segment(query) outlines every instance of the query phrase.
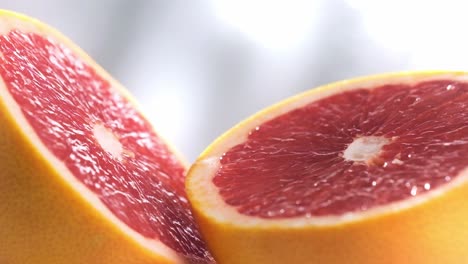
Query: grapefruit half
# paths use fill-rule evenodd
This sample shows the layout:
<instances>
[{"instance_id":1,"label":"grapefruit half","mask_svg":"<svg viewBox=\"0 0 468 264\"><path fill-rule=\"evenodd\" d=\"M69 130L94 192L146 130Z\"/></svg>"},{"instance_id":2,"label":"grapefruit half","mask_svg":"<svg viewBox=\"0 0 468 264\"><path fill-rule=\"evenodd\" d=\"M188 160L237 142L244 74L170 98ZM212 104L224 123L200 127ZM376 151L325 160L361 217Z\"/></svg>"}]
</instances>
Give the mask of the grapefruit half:
<instances>
[{"instance_id":1,"label":"grapefruit half","mask_svg":"<svg viewBox=\"0 0 468 264\"><path fill-rule=\"evenodd\" d=\"M24 263L204 263L212 260L194 222L184 189L185 165L174 152L154 131L123 87L70 41L56 31L34 19L7 11L0 11L0 233L0 263Z\"/></svg>"},{"instance_id":2,"label":"grapefruit half","mask_svg":"<svg viewBox=\"0 0 468 264\"><path fill-rule=\"evenodd\" d=\"M221 263L318 263L322 264L405 263L468 263L468 181L468 74L456 72L422 72L382 75L335 83L312 90L286 100L254 115L225 133L203 152L189 171L186 183L188 196L194 209L194 214L214 258Z\"/></svg>"}]
</instances>

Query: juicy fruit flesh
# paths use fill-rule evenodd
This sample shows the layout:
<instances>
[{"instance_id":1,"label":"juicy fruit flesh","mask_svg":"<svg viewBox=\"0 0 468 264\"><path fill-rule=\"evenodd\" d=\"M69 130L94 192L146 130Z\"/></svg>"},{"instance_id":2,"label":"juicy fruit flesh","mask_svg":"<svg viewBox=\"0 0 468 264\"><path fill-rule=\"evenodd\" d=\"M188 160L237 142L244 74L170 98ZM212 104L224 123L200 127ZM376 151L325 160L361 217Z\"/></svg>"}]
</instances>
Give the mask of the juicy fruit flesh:
<instances>
[{"instance_id":1,"label":"juicy fruit flesh","mask_svg":"<svg viewBox=\"0 0 468 264\"><path fill-rule=\"evenodd\" d=\"M276 218L324 216L362 211L422 194L434 189L452 180L468 165L468 84L449 80L435 80L409 85L403 84L387 85L370 89L357 89L330 96L284 114L264 123L250 132L246 141L229 149L220 159L220 166L213 179L224 201L246 215L267 218ZM361 138L380 138L385 142L371 152L377 155L361 160L346 159L345 151Z\"/></svg>"},{"instance_id":2,"label":"juicy fruit flesh","mask_svg":"<svg viewBox=\"0 0 468 264\"><path fill-rule=\"evenodd\" d=\"M109 83L101 77L89 66L75 56L70 50L51 40L34 33L24 33L16 30L0 37L0 74L13 98L19 105L23 114L43 143L57 158L65 164L72 174L98 196L103 203L122 221L145 237L158 239L181 254L194 259L210 259L209 255L194 223L184 189L184 168L152 130L148 123L123 96L110 87ZM103 138L95 137L97 133L105 137L112 134L121 145L112 150L112 143L103 143Z\"/></svg>"}]
</instances>

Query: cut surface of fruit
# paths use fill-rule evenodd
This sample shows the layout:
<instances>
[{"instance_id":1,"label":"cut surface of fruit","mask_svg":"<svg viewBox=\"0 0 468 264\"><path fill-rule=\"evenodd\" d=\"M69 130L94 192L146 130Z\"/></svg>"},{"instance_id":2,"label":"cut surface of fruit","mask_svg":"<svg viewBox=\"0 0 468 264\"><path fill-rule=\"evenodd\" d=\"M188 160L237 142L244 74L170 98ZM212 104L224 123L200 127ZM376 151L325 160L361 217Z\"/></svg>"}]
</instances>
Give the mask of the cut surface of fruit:
<instances>
[{"instance_id":1,"label":"cut surface of fruit","mask_svg":"<svg viewBox=\"0 0 468 264\"><path fill-rule=\"evenodd\" d=\"M450 239L467 242L463 217L468 217L468 207L461 204L468 197L466 178L468 147L468 75L463 73L431 72L385 75L336 83L299 95L267 109L242 122L215 141L199 158L190 170L187 182L189 198L208 244L214 255L221 263L281 263L287 261L294 263L436 263L468 261L468 255L462 247L454 246Z\"/></svg>"},{"instance_id":2,"label":"cut surface of fruit","mask_svg":"<svg viewBox=\"0 0 468 264\"><path fill-rule=\"evenodd\" d=\"M424 193L449 181L468 165L464 160L468 153L468 116L463 114L468 102L468 84L444 80L406 85L389 85L368 89L357 89L322 99L277 117L255 128L244 142L230 149L221 157L220 166L213 180L224 200L243 214L265 217L281 217L333 215L364 210Z\"/></svg>"},{"instance_id":3,"label":"cut surface of fruit","mask_svg":"<svg viewBox=\"0 0 468 264\"><path fill-rule=\"evenodd\" d=\"M67 258L67 263L107 263L210 262L211 258L199 234L191 213L184 189L185 166L153 129L118 84L114 81L75 47L57 33L45 26L8 12L1 12L0 37L1 116L12 116L13 123L4 122L1 126L24 134L24 144L31 144L32 156L39 155L43 160L43 167L49 167L49 175L21 175L25 180L29 177L44 177L48 180L62 182L61 191L46 186L36 190L25 190L35 193L41 199L41 195L57 196L66 195L92 205L94 210L102 210L100 218L86 218L84 212L82 221L103 221L114 228L115 235L125 237L121 240L134 238L134 242L120 241L130 249L119 252L99 252L99 245L92 251L86 243L106 243L106 238L101 234L94 236L93 224L83 227L82 256L71 260ZM12 232L1 237L0 243L6 252L6 263L20 263L21 255L31 263L51 263L56 254L67 254L55 251L54 245L44 241L44 245L49 246L50 259L35 260L33 256L39 253L25 244L23 250L8 245L20 235ZM2 174L2 192L7 188L3 182L19 182L21 166L26 167L30 164L17 164L18 170L7 168L11 173ZM14 208L10 207L0 215L0 224L8 229L14 214ZM55 242L60 238L65 246L72 238L68 237L54 238L54 226L38 226L47 229ZM131 247L149 251L138 256ZM29 212L28 221L36 221L34 212ZM13 165L4 160L1 164L2 169ZM55 212L50 212L52 218L60 218ZM29 206L36 206L35 201L29 201ZM131 261L121 256L126 254ZM106 258L110 262L100 262ZM10 160L19 159L11 156ZM18 201L25 197L17 197Z\"/></svg>"}]
</instances>

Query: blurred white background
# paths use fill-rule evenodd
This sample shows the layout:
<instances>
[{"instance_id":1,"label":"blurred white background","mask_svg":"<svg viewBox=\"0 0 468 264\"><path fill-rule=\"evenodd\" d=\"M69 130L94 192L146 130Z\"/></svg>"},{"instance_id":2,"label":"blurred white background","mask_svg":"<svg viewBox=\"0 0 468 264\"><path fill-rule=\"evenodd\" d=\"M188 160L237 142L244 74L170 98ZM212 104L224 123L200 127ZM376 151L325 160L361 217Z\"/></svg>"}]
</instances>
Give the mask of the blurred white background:
<instances>
[{"instance_id":1,"label":"blurred white background","mask_svg":"<svg viewBox=\"0 0 468 264\"><path fill-rule=\"evenodd\" d=\"M281 1L251 0L172 1L92 0L69 1L49 0L42 1L0 0L0 8L21 12L37 18L57 28L77 43L135 95L149 118L161 134L175 145L190 162L215 138L239 121L262 108L287 97L322 84L356 76L392 71L423 69L468 69L467 4L463 1L415 1L395 0L391 1L353 0Z\"/></svg>"}]
</instances>

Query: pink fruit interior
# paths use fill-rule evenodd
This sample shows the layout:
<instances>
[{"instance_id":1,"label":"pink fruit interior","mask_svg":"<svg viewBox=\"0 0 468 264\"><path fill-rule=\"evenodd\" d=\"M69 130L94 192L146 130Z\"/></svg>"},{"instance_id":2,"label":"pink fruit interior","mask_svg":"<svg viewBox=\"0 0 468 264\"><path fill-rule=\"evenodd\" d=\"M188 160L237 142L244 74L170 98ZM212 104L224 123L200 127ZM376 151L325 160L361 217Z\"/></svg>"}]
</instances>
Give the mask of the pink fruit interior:
<instances>
[{"instance_id":1,"label":"pink fruit interior","mask_svg":"<svg viewBox=\"0 0 468 264\"><path fill-rule=\"evenodd\" d=\"M121 220L134 230L148 238L158 239L178 252L194 260L209 260L210 256L206 250L195 225L184 190L184 167L152 130L149 124L133 106L91 67L81 60L68 49L52 40L36 34L14 31L0 37L0 51L2 55L0 66L0 73L7 88L20 107L24 115L46 147L67 166L71 173L99 197L102 202ZM93 134L93 127L97 124L104 126L117 137L123 148L122 157L117 158L104 150L96 140Z\"/></svg>"},{"instance_id":2,"label":"pink fruit interior","mask_svg":"<svg viewBox=\"0 0 468 264\"><path fill-rule=\"evenodd\" d=\"M246 141L230 149L221 158L221 165L213 180L225 202L234 207L242 214L267 218L278 218L338 215L349 212L356 212L402 200L425 193L447 183L457 176L468 164L468 84L449 80L435 80L411 85L401 84L380 86L373 89L357 89L322 99L272 119L251 131ZM389 141L370 163L344 159L343 153L354 140L366 136L384 137Z\"/></svg>"}]
</instances>

